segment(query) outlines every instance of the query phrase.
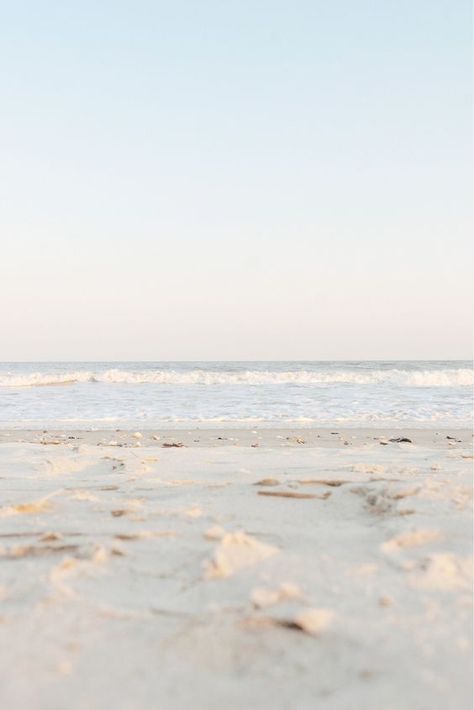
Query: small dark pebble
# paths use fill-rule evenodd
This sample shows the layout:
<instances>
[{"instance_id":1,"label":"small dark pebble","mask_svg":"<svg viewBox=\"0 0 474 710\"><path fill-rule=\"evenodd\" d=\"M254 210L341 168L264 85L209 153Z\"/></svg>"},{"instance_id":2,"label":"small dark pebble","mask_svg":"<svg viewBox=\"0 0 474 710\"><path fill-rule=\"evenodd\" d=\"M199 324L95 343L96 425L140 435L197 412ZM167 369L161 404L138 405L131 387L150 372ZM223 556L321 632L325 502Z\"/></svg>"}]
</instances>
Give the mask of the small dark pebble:
<instances>
[{"instance_id":1,"label":"small dark pebble","mask_svg":"<svg viewBox=\"0 0 474 710\"><path fill-rule=\"evenodd\" d=\"M410 438L402 437L398 437L400 438L395 438L389 439L390 442L395 443L412 443L412 440L408 439Z\"/></svg>"}]
</instances>

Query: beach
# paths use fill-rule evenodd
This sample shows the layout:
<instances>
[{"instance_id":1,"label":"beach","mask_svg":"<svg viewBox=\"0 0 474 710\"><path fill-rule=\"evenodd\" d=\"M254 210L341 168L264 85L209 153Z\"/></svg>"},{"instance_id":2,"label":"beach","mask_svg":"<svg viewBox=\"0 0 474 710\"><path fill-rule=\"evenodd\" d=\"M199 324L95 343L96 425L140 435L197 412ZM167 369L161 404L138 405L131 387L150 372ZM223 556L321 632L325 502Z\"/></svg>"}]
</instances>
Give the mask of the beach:
<instances>
[{"instance_id":1,"label":"beach","mask_svg":"<svg viewBox=\"0 0 474 710\"><path fill-rule=\"evenodd\" d=\"M243 708L432 709L471 707L472 501L472 432L469 428L399 427L185 428L80 430L81 428L5 429L0 432L0 698L2 707L55 708Z\"/></svg>"},{"instance_id":2,"label":"beach","mask_svg":"<svg viewBox=\"0 0 474 710\"><path fill-rule=\"evenodd\" d=\"M473 472L474 452L472 117L472 14L466 2L139 2L26 2L2 4L3 100L0 300L0 710L473 710Z\"/></svg>"}]
</instances>

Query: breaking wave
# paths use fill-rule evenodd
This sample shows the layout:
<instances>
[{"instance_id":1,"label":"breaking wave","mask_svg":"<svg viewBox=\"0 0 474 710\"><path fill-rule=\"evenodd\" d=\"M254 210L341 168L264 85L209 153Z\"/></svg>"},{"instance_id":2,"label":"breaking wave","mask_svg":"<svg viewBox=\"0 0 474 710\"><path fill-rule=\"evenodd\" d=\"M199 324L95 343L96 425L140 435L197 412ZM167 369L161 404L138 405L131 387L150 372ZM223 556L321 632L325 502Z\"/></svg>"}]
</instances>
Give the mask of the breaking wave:
<instances>
[{"instance_id":1,"label":"breaking wave","mask_svg":"<svg viewBox=\"0 0 474 710\"><path fill-rule=\"evenodd\" d=\"M19 388L27 387L64 386L88 383L123 384L184 385L276 385L282 384L305 385L355 384L360 385L387 385L410 387L454 387L474 385L474 371L467 368L457 368L437 370L406 370L394 369L377 369L364 372L350 369L337 371L290 371L252 370L232 371L192 369L187 371L171 370L142 370L128 371L117 369L111 369L103 371L75 371L60 373L35 372L21 375L9 373L0 374L0 387Z\"/></svg>"}]
</instances>

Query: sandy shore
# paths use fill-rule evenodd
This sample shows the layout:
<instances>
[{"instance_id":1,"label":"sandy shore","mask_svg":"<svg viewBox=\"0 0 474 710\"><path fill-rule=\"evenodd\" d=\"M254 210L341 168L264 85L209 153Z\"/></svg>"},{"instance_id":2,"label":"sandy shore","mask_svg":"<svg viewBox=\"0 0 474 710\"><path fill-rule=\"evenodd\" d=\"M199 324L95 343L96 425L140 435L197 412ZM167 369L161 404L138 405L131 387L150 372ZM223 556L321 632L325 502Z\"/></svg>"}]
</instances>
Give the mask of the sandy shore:
<instances>
[{"instance_id":1,"label":"sandy shore","mask_svg":"<svg viewBox=\"0 0 474 710\"><path fill-rule=\"evenodd\" d=\"M225 430L156 432L94 431L0 431L0 703L4 708L55 709L224 708L418 710L471 707L471 647L472 433L464 430Z\"/></svg>"}]
</instances>

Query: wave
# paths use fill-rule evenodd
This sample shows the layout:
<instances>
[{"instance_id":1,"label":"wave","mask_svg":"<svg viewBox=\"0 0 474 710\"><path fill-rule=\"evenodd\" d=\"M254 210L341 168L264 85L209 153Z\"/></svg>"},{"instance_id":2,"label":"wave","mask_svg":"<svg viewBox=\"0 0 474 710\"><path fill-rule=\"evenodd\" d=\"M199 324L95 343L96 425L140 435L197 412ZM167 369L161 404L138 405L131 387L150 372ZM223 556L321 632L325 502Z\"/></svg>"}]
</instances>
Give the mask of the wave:
<instances>
[{"instance_id":1,"label":"wave","mask_svg":"<svg viewBox=\"0 0 474 710\"><path fill-rule=\"evenodd\" d=\"M413 412L385 413L375 413L363 412L332 416L328 413L324 416L312 417L304 416L294 417L268 412L267 416L200 416L181 417L177 416L152 417L147 419L137 419L132 416L112 417L60 417L29 419L25 418L0 421L2 428L13 429L50 429L70 430L85 428L95 431L116 430L119 424L122 430L132 429L145 432L152 429L179 430L191 427L227 428L306 428L345 427L349 428L360 427L378 428L408 426L416 428L447 427L455 429L472 428L472 415L433 411L429 414Z\"/></svg>"},{"instance_id":2,"label":"wave","mask_svg":"<svg viewBox=\"0 0 474 710\"><path fill-rule=\"evenodd\" d=\"M474 371L466 368L458 368L431 370L407 370L391 368L367 371L353 370L292 371L250 370L241 371L207 370L194 369L188 371L166 370L139 370L131 371L112 369L100 372L84 371L75 371L60 373L47 373L35 372L21 375L10 373L0 374L0 387L20 388L27 387L64 386L91 383L122 384L185 385L326 385L334 384L389 385L411 387L454 387L474 385Z\"/></svg>"}]
</instances>

